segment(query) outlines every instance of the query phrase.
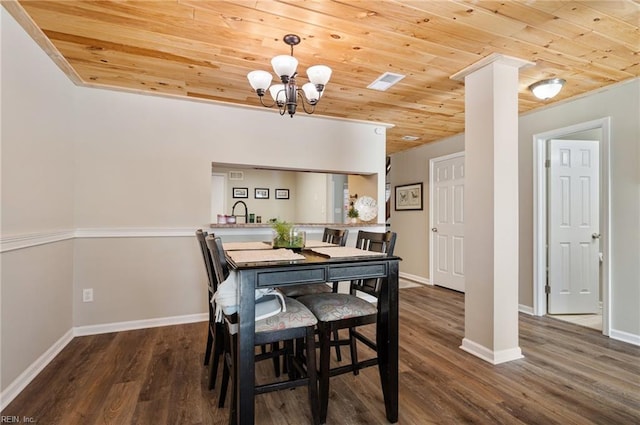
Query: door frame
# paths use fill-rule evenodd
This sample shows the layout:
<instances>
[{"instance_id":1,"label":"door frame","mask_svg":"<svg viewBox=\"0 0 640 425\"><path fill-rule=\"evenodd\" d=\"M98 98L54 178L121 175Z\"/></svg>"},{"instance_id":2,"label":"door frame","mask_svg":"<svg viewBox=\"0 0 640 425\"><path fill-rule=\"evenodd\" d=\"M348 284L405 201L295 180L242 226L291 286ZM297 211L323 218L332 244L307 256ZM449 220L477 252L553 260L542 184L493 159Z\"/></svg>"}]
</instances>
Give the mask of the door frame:
<instances>
[{"instance_id":1,"label":"door frame","mask_svg":"<svg viewBox=\"0 0 640 425\"><path fill-rule=\"evenodd\" d=\"M603 255L602 270L602 288L603 320L602 333L608 336L610 332L610 249L611 245L610 200L610 117L598 119L533 135L533 214L533 284L533 314L537 316L543 316L547 314L547 299L545 290L547 265L547 176L545 165L547 154L547 140L561 138L569 134L596 129L601 129L602 136L599 142L600 152L600 194L601 216L601 251Z\"/></svg>"},{"instance_id":2,"label":"door frame","mask_svg":"<svg viewBox=\"0 0 640 425\"><path fill-rule=\"evenodd\" d=\"M434 227L433 219L434 215L433 205L434 207L434 192L433 188L434 176L434 168L433 166L435 163L459 157L465 157L465 150L454 153L429 159L429 225L427 231L429 239L429 268L430 284L434 285L433 277L434 263L433 259L434 255L433 236L431 229ZM465 181L466 179L466 173L465 175Z\"/></svg>"}]
</instances>

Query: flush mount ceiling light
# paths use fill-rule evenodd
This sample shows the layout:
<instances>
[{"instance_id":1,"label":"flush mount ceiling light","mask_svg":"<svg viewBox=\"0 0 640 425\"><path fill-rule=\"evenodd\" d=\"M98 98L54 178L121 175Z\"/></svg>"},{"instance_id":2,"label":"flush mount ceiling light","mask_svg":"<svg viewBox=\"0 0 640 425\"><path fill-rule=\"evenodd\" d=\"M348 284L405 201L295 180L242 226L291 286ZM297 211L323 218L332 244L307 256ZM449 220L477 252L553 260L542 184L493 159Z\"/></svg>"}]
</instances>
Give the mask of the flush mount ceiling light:
<instances>
[{"instance_id":1,"label":"flush mount ceiling light","mask_svg":"<svg viewBox=\"0 0 640 425\"><path fill-rule=\"evenodd\" d=\"M401 139L404 141L415 141L419 139L419 137L415 136L406 135L401 137Z\"/></svg>"},{"instance_id":2,"label":"flush mount ceiling light","mask_svg":"<svg viewBox=\"0 0 640 425\"><path fill-rule=\"evenodd\" d=\"M288 113L292 118L296 111L299 99L304 111L308 114L312 114L322 95L323 91L331 76L332 70L328 66L322 65L311 66L307 70L308 82L298 89L296 82L298 61L293 56L293 46L300 44L300 36L289 34L283 37L283 42L291 47L291 55L280 55L273 58L271 62L274 71L280 79L282 84L271 85L272 75L265 71L258 70L250 72L247 77L252 88L256 91L262 105L266 107L277 106L281 115ZM264 103L264 95L268 88L274 102L269 105Z\"/></svg>"},{"instance_id":3,"label":"flush mount ceiling light","mask_svg":"<svg viewBox=\"0 0 640 425\"><path fill-rule=\"evenodd\" d=\"M566 81L564 79L556 78L539 81L529 86L529 88L538 99L545 100L551 99L559 93Z\"/></svg>"}]
</instances>

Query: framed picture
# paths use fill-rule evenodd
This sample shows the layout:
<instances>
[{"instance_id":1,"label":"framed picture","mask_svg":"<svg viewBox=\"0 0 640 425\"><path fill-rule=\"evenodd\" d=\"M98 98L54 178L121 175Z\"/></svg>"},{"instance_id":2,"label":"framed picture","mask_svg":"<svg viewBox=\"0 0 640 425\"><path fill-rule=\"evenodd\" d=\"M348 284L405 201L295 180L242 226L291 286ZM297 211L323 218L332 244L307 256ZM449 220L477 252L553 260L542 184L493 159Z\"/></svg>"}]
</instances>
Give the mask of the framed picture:
<instances>
[{"instance_id":1,"label":"framed picture","mask_svg":"<svg viewBox=\"0 0 640 425\"><path fill-rule=\"evenodd\" d=\"M257 199L268 199L269 197L269 189L267 188L255 188L254 191L254 198Z\"/></svg>"},{"instance_id":2,"label":"framed picture","mask_svg":"<svg viewBox=\"0 0 640 425\"><path fill-rule=\"evenodd\" d=\"M246 188L234 187L232 190L232 197L235 198L248 198L248 188Z\"/></svg>"},{"instance_id":3,"label":"framed picture","mask_svg":"<svg viewBox=\"0 0 640 425\"><path fill-rule=\"evenodd\" d=\"M275 189L275 199L289 199L289 189Z\"/></svg>"},{"instance_id":4,"label":"framed picture","mask_svg":"<svg viewBox=\"0 0 640 425\"><path fill-rule=\"evenodd\" d=\"M413 184L403 185L395 187L395 211L412 210L423 210L423 183L415 183Z\"/></svg>"}]
</instances>

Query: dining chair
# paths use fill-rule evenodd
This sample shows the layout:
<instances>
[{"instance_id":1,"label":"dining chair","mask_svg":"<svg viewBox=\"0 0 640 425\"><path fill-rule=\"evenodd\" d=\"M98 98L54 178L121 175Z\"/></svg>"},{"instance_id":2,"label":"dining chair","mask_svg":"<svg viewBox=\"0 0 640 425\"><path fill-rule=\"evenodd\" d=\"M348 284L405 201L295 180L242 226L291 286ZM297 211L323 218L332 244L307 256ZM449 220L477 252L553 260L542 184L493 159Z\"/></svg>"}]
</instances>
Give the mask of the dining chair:
<instances>
[{"instance_id":1,"label":"dining chair","mask_svg":"<svg viewBox=\"0 0 640 425\"><path fill-rule=\"evenodd\" d=\"M337 292L339 282L333 282L332 288L331 288L325 284L301 284L286 286L279 289L287 296L295 298L305 295L333 292ZM349 229L325 228L323 234L322 241L340 246L345 246L348 236Z\"/></svg>"},{"instance_id":2,"label":"dining chair","mask_svg":"<svg viewBox=\"0 0 640 425\"><path fill-rule=\"evenodd\" d=\"M211 390L215 388L217 379L219 360L223 354L225 344L224 337L224 328L223 323L215 320L216 303L214 297L218 289L219 284L223 282L218 280L214 270L210 251L206 243L207 232L199 228L196 232L196 236L202 252L208 279L208 299L209 317L207 343L205 352L204 365L209 367L209 380L208 389ZM281 352L278 344L274 344L269 347L262 345L260 359L273 358L274 372L277 378L280 376L280 358Z\"/></svg>"},{"instance_id":3,"label":"dining chair","mask_svg":"<svg viewBox=\"0 0 640 425\"><path fill-rule=\"evenodd\" d=\"M280 313L255 322L254 346L260 346L282 342L285 348L277 353L285 356L287 366L288 380L283 380L255 385L254 395L302 386L307 386L312 421L314 425L320 425L317 373L315 346L315 327L318 319L302 304L293 298L284 297L285 307ZM237 313L225 316L225 361L219 401L219 408L224 406L229 378L230 376L234 387L230 412L232 424L235 420L237 406L236 393L236 385L242 385L237 379L235 367L237 363ZM219 281L224 281L230 273L221 238L209 236L205 239L211 255L214 273ZM262 354L257 354L255 358L258 362L266 357Z\"/></svg>"},{"instance_id":4,"label":"dining chair","mask_svg":"<svg viewBox=\"0 0 640 425\"><path fill-rule=\"evenodd\" d=\"M321 418L326 418L328 406L330 377L350 372L357 376L360 369L376 365L378 361L377 356L363 361L358 361L357 340L377 352L377 344L357 330L359 326L377 323L378 306L358 296L358 292L362 292L378 300L383 280L379 278L361 279L350 281L350 294L336 293L313 294L299 297L298 301L308 307L318 320L319 345L320 349L319 382L319 389ZM356 247L365 250L380 252L389 255L393 255L397 234L389 231L382 233L363 231L359 231L356 242ZM351 364L330 368L330 351L331 345L350 345ZM336 339L334 334L341 329L349 329L349 338L345 340Z\"/></svg>"},{"instance_id":5,"label":"dining chair","mask_svg":"<svg viewBox=\"0 0 640 425\"><path fill-rule=\"evenodd\" d=\"M224 341L224 331L221 323L215 322L215 308L213 296L217 290L217 281L214 273L212 261L210 253L206 243L207 232L199 228L196 232L196 237L200 247L204 262L208 280L207 289L207 301L209 313L206 348L204 358L204 365L209 367L209 389L215 389L219 360L223 353Z\"/></svg>"}]
</instances>

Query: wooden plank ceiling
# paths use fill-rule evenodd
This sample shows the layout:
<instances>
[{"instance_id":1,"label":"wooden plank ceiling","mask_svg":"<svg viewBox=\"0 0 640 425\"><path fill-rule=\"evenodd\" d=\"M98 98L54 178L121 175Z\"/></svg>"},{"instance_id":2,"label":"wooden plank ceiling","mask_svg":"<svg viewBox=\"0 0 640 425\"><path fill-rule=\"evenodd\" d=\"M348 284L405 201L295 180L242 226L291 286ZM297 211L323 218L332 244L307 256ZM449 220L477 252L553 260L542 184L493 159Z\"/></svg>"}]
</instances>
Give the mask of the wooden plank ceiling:
<instances>
[{"instance_id":1,"label":"wooden plank ceiling","mask_svg":"<svg viewBox=\"0 0 640 425\"><path fill-rule=\"evenodd\" d=\"M303 39L293 52L299 63L300 80L306 81L305 68L321 63L333 68L333 74L315 114L320 115L393 124L386 134L388 155L464 131L464 84L448 77L494 52L536 62L536 66L520 71L519 110L522 113L640 75L640 5L634 0L580 1L531 0L515 1L438 1L384 0L372 1L286 0L280 1L246 0L215 1L189 0L121 1L2 1L7 8L32 35L77 84L149 92L259 107L259 100L247 82L246 74L253 69L271 71L270 58L290 52L281 37L292 32ZM537 81L555 76L568 80L559 96L547 102L536 100L526 87ZM384 93L365 88L386 71L407 76ZM403 136L419 137L416 141L404 141Z\"/></svg>"}]
</instances>

